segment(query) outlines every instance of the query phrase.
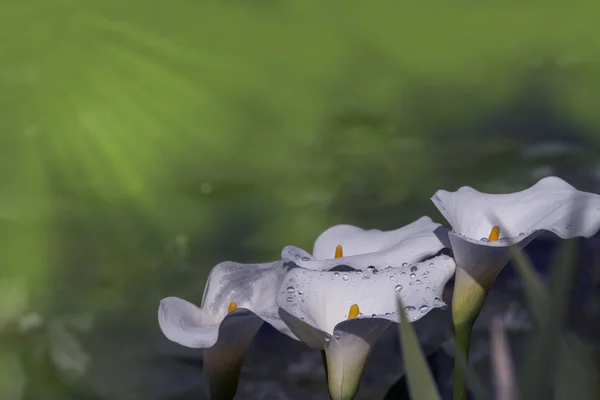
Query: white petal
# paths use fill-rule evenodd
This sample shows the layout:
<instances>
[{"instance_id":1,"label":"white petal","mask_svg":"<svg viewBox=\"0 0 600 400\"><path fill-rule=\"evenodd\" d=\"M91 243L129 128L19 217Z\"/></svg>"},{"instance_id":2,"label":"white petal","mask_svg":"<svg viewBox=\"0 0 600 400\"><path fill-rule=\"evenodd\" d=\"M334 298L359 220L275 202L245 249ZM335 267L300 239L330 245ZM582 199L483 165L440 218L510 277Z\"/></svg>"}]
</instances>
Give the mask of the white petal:
<instances>
[{"instance_id":1,"label":"white petal","mask_svg":"<svg viewBox=\"0 0 600 400\"><path fill-rule=\"evenodd\" d=\"M319 271L324 270L330 270L337 267L346 266L359 270L365 269L371 265L385 267L389 266L394 267L398 267L405 263L414 263L436 254L445 247L440 238L447 234L447 229L440 226L435 231L428 231L408 237L388 248L381 251L347 256L335 259L319 259L321 260L303 258L294 262L302 268Z\"/></svg>"},{"instance_id":2,"label":"white petal","mask_svg":"<svg viewBox=\"0 0 600 400\"><path fill-rule=\"evenodd\" d=\"M396 268L388 268L388 262L379 263L374 254L373 259L366 263L378 269L372 271L368 267L362 273L358 271L340 272L295 269L289 272L283 281L282 288L277 297L277 304L288 314L320 331L331 334L337 324L347 319L351 304L357 304L364 318L375 316L397 322L399 318L396 312L397 296L401 296L403 303L408 307L407 312L412 321L422 317L431 309L446 306L441 300L443 288L454 272L455 266L454 260L447 256L439 256L414 265L407 264ZM294 331L296 324L285 319L291 329L301 340L305 340L303 332ZM285 318L287 314L280 313Z\"/></svg>"},{"instance_id":3,"label":"white petal","mask_svg":"<svg viewBox=\"0 0 600 400\"><path fill-rule=\"evenodd\" d=\"M283 279L290 268L285 266L283 261L259 264L243 264L228 261L215 266L209 276L205 291L201 308L206 317L207 322L217 324L227 315L230 303L235 302L238 309L246 309L251 311L283 333L295 339L287 327L281 320L278 314L278 309L275 299Z\"/></svg>"},{"instance_id":4,"label":"white petal","mask_svg":"<svg viewBox=\"0 0 600 400\"><path fill-rule=\"evenodd\" d=\"M376 318L369 318L346 321L336 327L334 335L328 338L325 347L327 361L329 390L333 400L339 400L352 399L357 393L365 362L373 346L382 334L390 325L390 321Z\"/></svg>"},{"instance_id":5,"label":"white petal","mask_svg":"<svg viewBox=\"0 0 600 400\"><path fill-rule=\"evenodd\" d=\"M204 319L200 309L191 303L179 298L173 297L169 297L161 300L158 313L158 317L159 325L163 333L169 340L190 348L205 348L213 346L217 342L219 325L218 323L211 323L203 324Z\"/></svg>"},{"instance_id":6,"label":"white petal","mask_svg":"<svg viewBox=\"0 0 600 400\"><path fill-rule=\"evenodd\" d=\"M476 240L451 232L449 236L452 247L456 265L464 270L478 282L485 285L491 284L503 267L507 264L511 257L510 252L509 242L502 240L491 242L485 242L480 240ZM532 241L542 231L534 231L533 233L517 236L514 240L515 244L522 248Z\"/></svg>"},{"instance_id":7,"label":"white petal","mask_svg":"<svg viewBox=\"0 0 600 400\"><path fill-rule=\"evenodd\" d=\"M455 192L440 190L432 197L432 201L452 226L453 231L472 239L487 238L496 222L491 218L497 218L508 231L515 235L523 236L538 230L547 230L564 239L580 236L589 237L595 234L600 227L600 195L580 191L557 177L546 177L526 190L508 194L490 194L482 193L470 187L462 187ZM581 223L576 227L571 226L574 213L581 213ZM505 236L500 231L500 237Z\"/></svg>"},{"instance_id":8,"label":"white petal","mask_svg":"<svg viewBox=\"0 0 600 400\"><path fill-rule=\"evenodd\" d=\"M300 248L295 246L285 246L282 251L281 256L284 263L292 262L297 264L297 262L314 260L314 258L311 254Z\"/></svg>"},{"instance_id":9,"label":"white petal","mask_svg":"<svg viewBox=\"0 0 600 400\"><path fill-rule=\"evenodd\" d=\"M381 251L392 247L408 238L412 238L419 237L423 239L428 239L433 243L437 242L434 232L441 225L434 222L428 217L424 216L408 225L392 231L368 230L364 230L354 226L348 225L338 225L330 228L321 234L317 239L314 245L313 256L317 259L330 259L334 258L337 245L342 245L344 256L350 256Z\"/></svg>"}]
</instances>

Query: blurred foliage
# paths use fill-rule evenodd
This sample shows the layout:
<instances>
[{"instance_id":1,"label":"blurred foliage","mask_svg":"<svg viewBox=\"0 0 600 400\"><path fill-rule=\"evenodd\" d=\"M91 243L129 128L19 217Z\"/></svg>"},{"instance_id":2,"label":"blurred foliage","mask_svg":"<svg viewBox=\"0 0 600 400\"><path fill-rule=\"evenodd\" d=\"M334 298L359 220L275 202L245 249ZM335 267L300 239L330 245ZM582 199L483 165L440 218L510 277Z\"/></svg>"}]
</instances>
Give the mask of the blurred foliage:
<instances>
[{"instance_id":1,"label":"blurred foliage","mask_svg":"<svg viewBox=\"0 0 600 400\"><path fill-rule=\"evenodd\" d=\"M6 0L0 13L0 254L1 277L18 277L31 297L30 307L50 316L82 312L100 314L105 321L137 320L138 332L154 328L158 298L179 294L199 303L209 268L223 259L262 261L278 258L281 247L292 243L310 250L317 235L332 223L347 223L388 230L425 214L440 219L428 199L439 187L452 190L466 184L494 192L521 189L546 174L557 174L583 189L600 189L597 98L600 92L596 2L581 1L568 5L555 1L418 3L402 1L336 2L257 0L152 2L103 0Z\"/></svg>"}]
</instances>

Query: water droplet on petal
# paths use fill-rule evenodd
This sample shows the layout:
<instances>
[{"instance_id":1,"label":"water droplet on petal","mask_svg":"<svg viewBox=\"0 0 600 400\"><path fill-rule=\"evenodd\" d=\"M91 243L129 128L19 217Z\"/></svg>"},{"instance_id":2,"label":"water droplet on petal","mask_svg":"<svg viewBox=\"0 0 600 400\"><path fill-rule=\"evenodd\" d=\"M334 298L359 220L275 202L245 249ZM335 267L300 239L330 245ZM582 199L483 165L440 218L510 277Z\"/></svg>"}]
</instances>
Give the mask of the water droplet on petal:
<instances>
[{"instance_id":1,"label":"water droplet on petal","mask_svg":"<svg viewBox=\"0 0 600 400\"><path fill-rule=\"evenodd\" d=\"M302 261L310 261L310 258L308 257L304 257L303 256Z\"/></svg>"},{"instance_id":2,"label":"water droplet on petal","mask_svg":"<svg viewBox=\"0 0 600 400\"><path fill-rule=\"evenodd\" d=\"M429 311L430 307L426 305L424 305L419 308L419 312L423 313L427 313L425 312Z\"/></svg>"},{"instance_id":3,"label":"water droplet on petal","mask_svg":"<svg viewBox=\"0 0 600 400\"><path fill-rule=\"evenodd\" d=\"M428 276L428 273L426 272L422 274L422 277L425 278Z\"/></svg>"},{"instance_id":4,"label":"water droplet on petal","mask_svg":"<svg viewBox=\"0 0 600 400\"><path fill-rule=\"evenodd\" d=\"M410 278L415 278L416 276L416 274L415 273L411 273L410 276Z\"/></svg>"},{"instance_id":5,"label":"water droplet on petal","mask_svg":"<svg viewBox=\"0 0 600 400\"><path fill-rule=\"evenodd\" d=\"M402 267L406 267L409 265L407 264L409 263L405 262L403 264L402 262Z\"/></svg>"},{"instance_id":6,"label":"water droplet on petal","mask_svg":"<svg viewBox=\"0 0 600 400\"><path fill-rule=\"evenodd\" d=\"M446 255L442 258L445 260L448 260L450 257Z\"/></svg>"},{"instance_id":7,"label":"water droplet on petal","mask_svg":"<svg viewBox=\"0 0 600 400\"><path fill-rule=\"evenodd\" d=\"M292 297L287 297L286 300L286 302L292 302L293 301Z\"/></svg>"},{"instance_id":8,"label":"water droplet on petal","mask_svg":"<svg viewBox=\"0 0 600 400\"><path fill-rule=\"evenodd\" d=\"M334 277L338 277L339 275L338 271L337 273L336 271L334 274Z\"/></svg>"},{"instance_id":9,"label":"water droplet on petal","mask_svg":"<svg viewBox=\"0 0 600 400\"><path fill-rule=\"evenodd\" d=\"M404 276L406 275L406 272L400 272L402 273L399 275Z\"/></svg>"},{"instance_id":10,"label":"water droplet on petal","mask_svg":"<svg viewBox=\"0 0 600 400\"><path fill-rule=\"evenodd\" d=\"M376 275L380 272L376 269L374 269L372 272L373 275Z\"/></svg>"},{"instance_id":11,"label":"water droplet on petal","mask_svg":"<svg viewBox=\"0 0 600 400\"><path fill-rule=\"evenodd\" d=\"M361 275L363 273L362 270L358 270L356 271L357 275Z\"/></svg>"},{"instance_id":12,"label":"water droplet on petal","mask_svg":"<svg viewBox=\"0 0 600 400\"><path fill-rule=\"evenodd\" d=\"M439 297L435 297L434 300L436 302L441 302L441 299Z\"/></svg>"},{"instance_id":13,"label":"water droplet on petal","mask_svg":"<svg viewBox=\"0 0 600 400\"><path fill-rule=\"evenodd\" d=\"M330 338L329 337L325 337L324 341L327 343L330 342Z\"/></svg>"},{"instance_id":14,"label":"water droplet on petal","mask_svg":"<svg viewBox=\"0 0 600 400\"><path fill-rule=\"evenodd\" d=\"M412 280L409 284L409 286L413 286L414 284L414 283Z\"/></svg>"},{"instance_id":15,"label":"water droplet on petal","mask_svg":"<svg viewBox=\"0 0 600 400\"><path fill-rule=\"evenodd\" d=\"M400 292L403 288L403 286L401 285L396 285L394 289L396 293L397 292Z\"/></svg>"},{"instance_id":16,"label":"water droplet on petal","mask_svg":"<svg viewBox=\"0 0 600 400\"><path fill-rule=\"evenodd\" d=\"M429 265L429 267L434 267L434 263L432 261Z\"/></svg>"},{"instance_id":17,"label":"water droplet on petal","mask_svg":"<svg viewBox=\"0 0 600 400\"><path fill-rule=\"evenodd\" d=\"M372 317L376 317L378 315L374 313L370 316Z\"/></svg>"},{"instance_id":18,"label":"water droplet on petal","mask_svg":"<svg viewBox=\"0 0 600 400\"><path fill-rule=\"evenodd\" d=\"M340 339L340 333L336 332L334 332L334 336L336 339Z\"/></svg>"},{"instance_id":19,"label":"water droplet on petal","mask_svg":"<svg viewBox=\"0 0 600 400\"><path fill-rule=\"evenodd\" d=\"M389 279L392 280L394 280L394 276L392 275L390 275Z\"/></svg>"},{"instance_id":20,"label":"water droplet on petal","mask_svg":"<svg viewBox=\"0 0 600 400\"><path fill-rule=\"evenodd\" d=\"M412 266L410 269L411 272L414 272L418 271L418 267L416 266Z\"/></svg>"},{"instance_id":21,"label":"water droplet on petal","mask_svg":"<svg viewBox=\"0 0 600 400\"><path fill-rule=\"evenodd\" d=\"M483 237L482 239L481 237L481 241L485 242L489 242L491 241L487 238Z\"/></svg>"},{"instance_id":22,"label":"water droplet on petal","mask_svg":"<svg viewBox=\"0 0 600 400\"><path fill-rule=\"evenodd\" d=\"M298 292L299 295L302 295L303 293L302 289L301 291L300 289Z\"/></svg>"},{"instance_id":23,"label":"water droplet on petal","mask_svg":"<svg viewBox=\"0 0 600 400\"><path fill-rule=\"evenodd\" d=\"M421 281L417 279L415 282L417 284L421 284Z\"/></svg>"},{"instance_id":24,"label":"water droplet on petal","mask_svg":"<svg viewBox=\"0 0 600 400\"><path fill-rule=\"evenodd\" d=\"M342 278L344 281L348 281L349 278L348 275L343 275L343 278Z\"/></svg>"},{"instance_id":25,"label":"water droplet on petal","mask_svg":"<svg viewBox=\"0 0 600 400\"><path fill-rule=\"evenodd\" d=\"M405 309L404 310L408 312L413 311L417 310L416 309L415 307L411 306L407 306L403 308Z\"/></svg>"},{"instance_id":26,"label":"water droplet on petal","mask_svg":"<svg viewBox=\"0 0 600 400\"><path fill-rule=\"evenodd\" d=\"M295 291L294 287L290 286L289 287L288 286L286 290L288 294L289 292L290 294L295 292Z\"/></svg>"},{"instance_id":27,"label":"water droplet on petal","mask_svg":"<svg viewBox=\"0 0 600 400\"><path fill-rule=\"evenodd\" d=\"M373 272L374 269L375 271L375 267L373 266L368 266L367 269L368 272Z\"/></svg>"}]
</instances>

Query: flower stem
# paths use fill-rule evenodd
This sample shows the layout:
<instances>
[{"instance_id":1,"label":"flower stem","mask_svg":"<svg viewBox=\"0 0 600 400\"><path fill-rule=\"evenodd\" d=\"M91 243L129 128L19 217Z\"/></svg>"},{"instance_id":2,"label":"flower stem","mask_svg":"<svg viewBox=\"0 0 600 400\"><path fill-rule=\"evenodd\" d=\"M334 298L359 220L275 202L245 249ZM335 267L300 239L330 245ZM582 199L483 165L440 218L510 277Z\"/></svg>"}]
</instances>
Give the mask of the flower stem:
<instances>
[{"instance_id":1,"label":"flower stem","mask_svg":"<svg viewBox=\"0 0 600 400\"><path fill-rule=\"evenodd\" d=\"M481 310L488 292L491 286L491 282L485 285L480 284L461 268L457 268L452 303L452 313L456 339L457 343L457 351L461 351L468 362L471 335L474 323ZM454 381L454 400L467 400L467 387L466 376L459 361L455 356Z\"/></svg>"},{"instance_id":2,"label":"flower stem","mask_svg":"<svg viewBox=\"0 0 600 400\"><path fill-rule=\"evenodd\" d=\"M454 391L453 400L467 400L467 386L466 377L462 365L457 357L455 357L454 364ZM459 351L463 353L466 360L468 361L468 357L472 328L473 324L463 324L455 327L455 334L457 345L456 351Z\"/></svg>"}]
</instances>

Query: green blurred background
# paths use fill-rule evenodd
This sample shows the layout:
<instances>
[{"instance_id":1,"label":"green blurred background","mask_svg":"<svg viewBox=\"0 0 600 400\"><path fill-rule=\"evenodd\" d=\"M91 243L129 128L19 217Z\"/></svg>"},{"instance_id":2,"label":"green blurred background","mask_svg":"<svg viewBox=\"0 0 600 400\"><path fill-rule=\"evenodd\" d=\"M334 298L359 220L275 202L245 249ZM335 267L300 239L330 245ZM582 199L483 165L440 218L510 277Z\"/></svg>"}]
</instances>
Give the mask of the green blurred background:
<instances>
[{"instance_id":1,"label":"green blurred background","mask_svg":"<svg viewBox=\"0 0 600 400\"><path fill-rule=\"evenodd\" d=\"M600 188L600 112L600 41L597 18L600 7L591 1L472 1L436 2L382 1L175 0L169 2L130 0L5 0L0 7L0 323L3 333L0 371L11 371L4 387L16 387L19 358L32 384L47 398L55 386L42 376L47 368L38 367L45 351L62 343L80 361L68 363L75 377L88 372L86 353L106 355L106 369L115 353L153 351L144 338L157 335L156 312L159 299L174 294L199 303L209 269L220 260L265 261L279 259L281 247L292 244L311 250L315 237L331 224L348 223L367 228L392 229L425 214L444 222L428 199L438 189L454 190L465 184L490 192L520 190L547 174L559 175L583 190ZM38 329L23 329L23 316L40 316ZM78 349L72 331L85 331L86 350ZM122 380L136 380L133 371Z\"/></svg>"}]
</instances>

